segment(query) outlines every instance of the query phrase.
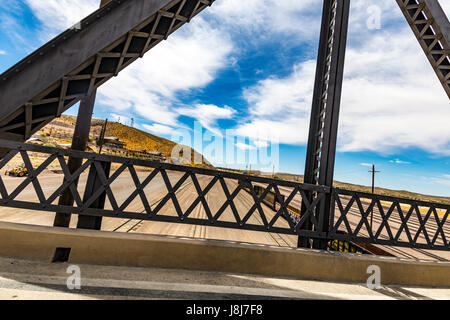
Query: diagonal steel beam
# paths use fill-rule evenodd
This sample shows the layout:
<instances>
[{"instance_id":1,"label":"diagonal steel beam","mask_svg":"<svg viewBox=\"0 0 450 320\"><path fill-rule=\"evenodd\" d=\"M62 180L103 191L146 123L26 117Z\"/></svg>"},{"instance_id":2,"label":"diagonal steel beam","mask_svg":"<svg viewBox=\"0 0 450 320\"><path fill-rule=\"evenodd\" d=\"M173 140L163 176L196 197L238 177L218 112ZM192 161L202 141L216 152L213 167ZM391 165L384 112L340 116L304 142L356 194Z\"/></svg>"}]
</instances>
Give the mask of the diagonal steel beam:
<instances>
[{"instance_id":1,"label":"diagonal steel beam","mask_svg":"<svg viewBox=\"0 0 450 320\"><path fill-rule=\"evenodd\" d=\"M115 76L125 68L138 59L203 10L212 4L215 0L110 0L107 4L80 22L80 24L66 31L5 72L0 77L0 138L17 141L23 141L79 101L93 94L97 88Z\"/></svg>"},{"instance_id":2,"label":"diagonal steel beam","mask_svg":"<svg viewBox=\"0 0 450 320\"><path fill-rule=\"evenodd\" d=\"M437 0L396 0L400 8L412 30L435 72L449 98L450 98L450 23L445 13Z\"/></svg>"}]
</instances>

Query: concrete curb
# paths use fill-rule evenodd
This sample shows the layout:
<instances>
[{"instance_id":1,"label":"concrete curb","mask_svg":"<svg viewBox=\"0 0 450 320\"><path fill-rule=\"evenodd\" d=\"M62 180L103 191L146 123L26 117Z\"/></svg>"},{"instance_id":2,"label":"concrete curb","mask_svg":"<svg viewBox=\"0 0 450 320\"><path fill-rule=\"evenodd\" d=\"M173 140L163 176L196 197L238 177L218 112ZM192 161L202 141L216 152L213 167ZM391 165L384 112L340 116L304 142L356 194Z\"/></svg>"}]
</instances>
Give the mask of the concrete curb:
<instances>
[{"instance_id":1,"label":"concrete curb","mask_svg":"<svg viewBox=\"0 0 450 320\"><path fill-rule=\"evenodd\" d=\"M299 279L341 282L366 283L369 276L366 269L373 264L381 268L381 284L386 285L411 285L441 287L450 287L450 262L427 262L401 259L389 257L379 257L289 248L281 248L261 245L236 243L222 241L190 239L171 237L144 235L45 227L0 222L0 256L22 259L45 261L51 262L56 248L71 248L69 263L119 266L167 268L242 273L269 276L294 277Z\"/></svg>"}]
</instances>

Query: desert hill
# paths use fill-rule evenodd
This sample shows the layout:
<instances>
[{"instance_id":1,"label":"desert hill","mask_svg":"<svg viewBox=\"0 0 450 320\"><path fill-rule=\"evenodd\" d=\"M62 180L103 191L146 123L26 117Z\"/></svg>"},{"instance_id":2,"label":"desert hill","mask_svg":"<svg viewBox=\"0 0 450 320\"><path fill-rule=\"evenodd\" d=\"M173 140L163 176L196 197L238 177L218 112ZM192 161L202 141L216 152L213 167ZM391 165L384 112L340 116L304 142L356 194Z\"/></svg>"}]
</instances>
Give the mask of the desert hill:
<instances>
[{"instance_id":1,"label":"desert hill","mask_svg":"<svg viewBox=\"0 0 450 320\"><path fill-rule=\"evenodd\" d=\"M126 143L126 149L136 149L159 152L163 155L170 161L172 157L172 150L177 144L172 141L156 136L144 131L116 122L108 122L107 124L105 137L115 137ZM64 115L53 121L35 135L43 134L49 136L50 142L59 145L66 145L71 143L71 141L76 122L76 117ZM91 129L90 136L91 140L90 145L94 150L95 146L95 137L100 135L105 120L93 119L91 123ZM194 150L190 148L191 152L191 163L188 165L193 165L193 161L195 154L200 155ZM202 167L212 167L212 165L202 156L203 161Z\"/></svg>"}]
</instances>

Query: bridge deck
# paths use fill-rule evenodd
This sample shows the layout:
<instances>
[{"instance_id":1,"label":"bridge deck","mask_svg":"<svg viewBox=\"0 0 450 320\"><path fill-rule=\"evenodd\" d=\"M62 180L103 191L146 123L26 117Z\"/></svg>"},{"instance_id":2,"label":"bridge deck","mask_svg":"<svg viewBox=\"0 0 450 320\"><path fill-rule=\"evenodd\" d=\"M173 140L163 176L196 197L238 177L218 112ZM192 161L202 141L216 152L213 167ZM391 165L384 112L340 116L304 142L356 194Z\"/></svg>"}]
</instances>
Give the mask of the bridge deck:
<instances>
[{"instance_id":1,"label":"bridge deck","mask_svg":"<svg viewBox=\"0 0 450 320\"><path fill-rule=\"evenodd\" d=\"M102 230L109 231L164 235L245 242L286 247L295 247L297 242L296 236L271 233L209 227L204 226L125 219L103 218ZM6 207L1 207L0 212L0 221L30 224L35 225L52 226L54 214ZM425 250L399 247L378 246L383 250L394 256L403 258L439 261L450 261L450 252ZM126 200L135 187L131 178L126 175L121 175L111 186L119 204ZM168 192L161 177L156 177L145 190L150 204L153 209ZM192 182L188 179L176 194L182 210L186 210L191 204L197 193ZM39 179L44 193L50 194L54 189L53 185L58 185L63 178L63 174L48 173L40 175ZM207 200L212 212L216 212L226 199L218 183L206 196ZM254 204L253 198L246 191L241 191L234 202L238 211L242 218ZM353 229L360 220L360 214L355 206L348 214L350 224ZM23 178L3 177L7 189L12 189L21 183ZM34 200L37 196L32 188L27 188L20 195L18 200ZM134 212L145 212L141 201L137 198L129 205L128 209ZM200 203L195 209L192 215L197 218L206 218L206 212ZM176 211L170 200L163 208L164 214L176 216ZM269 220L276 213L266 205L262 205L265 215ZM225 221L233 221L233 217L230 207L224 213L221 219ZM251 224L263 225L259 215L255 212L250 219ZM182 174L173 172L168 175L173 185L178 180ZM374 229L381 223L381 218L377 210L374 210ZM209 183L210 178L200 175L199 182L202 189ZM290 205L300 209L301 197L296 195ZM397 217L391 216L391 228L400 227L400 221ZM86 179L86 174L81 176L78 190L84 190ZM280 186L280 192L286 196L290 195L290 190ZM228 186L230 190L235 190L237 182L229 181ZM276 225L281 227L287 227L287 223L280 219ZM148 171L137 173L141 180L148 175ZM71 224L72 229L76 227L77 216L74 215ZM110 205L107 200L106 209L111 209ZM367 234L366 230L362 230L362 234ZM449 230L445 226L446 234Z\"/></svg>"},{"instance_id":2,"label":"bridge deck","mask_svg":"<svg viewBox=\"0 0 450 320\"><path fill-rule=\"evenodd\" d=\"M69 292L65 286L67 279L67 264L52 264L4 258L0 258L0 299L27 300L39 299L46 300L137 299L189 299L193 300L210 299L224 300L229 299L241 300L246 299L355 299L359 300L372 299L448 299L450 295L450 289L440 288L420 288L408 286L385 286L380 290L371 290L360 284L352 284L314 281L235 274L216 272L205 272L171 269L119 267L80 265L83 276L82 289Z\"/></svg>"}]
</instances>

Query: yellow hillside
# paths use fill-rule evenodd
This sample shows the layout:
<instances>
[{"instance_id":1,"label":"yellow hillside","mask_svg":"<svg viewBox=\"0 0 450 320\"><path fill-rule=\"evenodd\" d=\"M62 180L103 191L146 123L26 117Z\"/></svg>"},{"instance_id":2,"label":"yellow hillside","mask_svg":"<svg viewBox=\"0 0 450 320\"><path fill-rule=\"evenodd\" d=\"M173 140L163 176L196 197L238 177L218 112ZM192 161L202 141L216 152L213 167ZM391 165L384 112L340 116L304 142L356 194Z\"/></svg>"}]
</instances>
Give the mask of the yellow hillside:
<instances>
[{"instance_id":1,"label":"yellow hillside","mask_svg":"<svg viewBox=\"0 0 450 320\"><path fill-rule=\"evenodd\" d=\"M176 144L172 141L156 136L138 129L115 122L108 122L106 134L107 137L115 137L126 143L126 149L143 149L149 151L154 151L161 152L167 159L171 159L171 153ZM76 117L72 116L64 115L59 118L54 120L44 131L49 131L49 128L53 128L52 135L55 136L55 133L64 131L69 138L62 139L66 143L72 135L76 122ZM91 123L91 138L100 135L101 129L104 124L104 120L93 119ZM212 167L210 163L204 158L204 164L201 166ZM197 151L192 150L192 162Z\"/></svg>"}]
</instances>

